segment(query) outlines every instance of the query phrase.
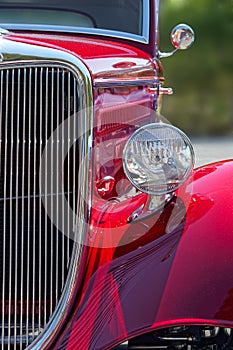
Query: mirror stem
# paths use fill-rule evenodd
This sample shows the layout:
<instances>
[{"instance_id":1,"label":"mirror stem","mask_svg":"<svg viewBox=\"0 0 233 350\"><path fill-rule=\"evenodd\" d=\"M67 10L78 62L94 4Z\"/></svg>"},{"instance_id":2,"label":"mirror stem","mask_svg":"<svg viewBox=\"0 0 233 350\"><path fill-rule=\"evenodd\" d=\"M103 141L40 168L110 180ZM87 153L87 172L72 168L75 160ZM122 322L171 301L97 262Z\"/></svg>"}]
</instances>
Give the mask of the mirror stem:
<instances>
[{"instance_id":1,"label":"mirror stem","mask_svg":"<svg viewBox=\"0 0 233 350\"><path fill-rule=\"evenodd\" d=\"M169 53L159 51L159 57L160 59L163 58L169 57L173 55L178 49L176 49L171 52L167 52Z\"/></svg>"}]
</instances>

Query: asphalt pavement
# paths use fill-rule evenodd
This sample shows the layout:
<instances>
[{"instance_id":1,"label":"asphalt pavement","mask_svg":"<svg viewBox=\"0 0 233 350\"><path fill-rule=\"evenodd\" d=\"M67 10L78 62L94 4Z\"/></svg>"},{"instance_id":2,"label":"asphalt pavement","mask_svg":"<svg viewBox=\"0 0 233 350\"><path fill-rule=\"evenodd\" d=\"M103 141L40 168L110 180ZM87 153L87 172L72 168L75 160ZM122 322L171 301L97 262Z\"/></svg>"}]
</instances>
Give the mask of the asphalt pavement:
<instances>
[{"instance_id":1,"label":"asphalt pavement","mask_svg":"<svg viewBox=\"0 0 233 350\"><path fill-rule=\"evenodd\" d=\"M192 143L194 147L195 155L195 167L221 160L228 159L233 159L233 136L231 137L227 137L201 138L191 138Z\"/></svg>"}]
</instances>

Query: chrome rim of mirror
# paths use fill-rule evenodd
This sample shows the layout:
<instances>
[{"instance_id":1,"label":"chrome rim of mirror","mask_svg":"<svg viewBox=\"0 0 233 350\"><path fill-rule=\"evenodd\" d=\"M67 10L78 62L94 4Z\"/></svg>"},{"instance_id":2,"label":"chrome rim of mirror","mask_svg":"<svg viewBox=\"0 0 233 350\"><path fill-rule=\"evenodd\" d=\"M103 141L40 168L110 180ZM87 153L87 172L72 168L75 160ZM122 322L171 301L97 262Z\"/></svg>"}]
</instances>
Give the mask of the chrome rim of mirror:
<instances>
[{"instance_id":1,"label":"chrome rim of mirror","mask_svg":"<svg viewBox=\"0 0 233 350\"><path fill-rule=\"evenodd\" d=\"M195 39L194 31L193 30L189 25L185 24L178 24L178 25L174 27L171 33L171 42L174 47L178 50L185 50L189 48L193 43Z\"/></svg>"}]
</instances>

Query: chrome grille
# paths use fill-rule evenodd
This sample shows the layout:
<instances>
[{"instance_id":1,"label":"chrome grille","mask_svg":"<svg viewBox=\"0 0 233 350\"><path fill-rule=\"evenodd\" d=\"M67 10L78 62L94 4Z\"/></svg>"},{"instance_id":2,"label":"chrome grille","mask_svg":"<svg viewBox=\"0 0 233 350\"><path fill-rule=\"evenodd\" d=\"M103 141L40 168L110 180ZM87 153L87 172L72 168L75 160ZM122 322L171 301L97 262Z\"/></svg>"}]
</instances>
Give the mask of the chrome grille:
<instances>
[{"instance_id":1,"label":"chrome grille","mask_svg":"<svg viewBox=\"0 0 233 350\"><path fill-rule=\"evenodd\" d=\"M11 68L0 67L0 231L0 275L1 283L0 290L1 338L1 349L23 349L32 342L47 324L57 306L66 282L73 248L73 241L63 234L67 220L61 198L63 194L75 213L76 209L78 180L77 182L78 147L75 142L76 118L68 118L78 112L81 94L78 80L71 70L60 66L27 66ZM43 179L40 173L40 162L43 152L50 161L46 165L44 176L49 179L49 194L45 183L45 192L41 192ZM62 230L59 230L46 213L43 202L49 201L50 211L55 218L62 221ZM54 138L53 133L67 119L69 128L62 127L61 138ZM70 142L70 149L66 156L64 152L64 139ZM48 152L46 145L52 137L52 146ZM62 152L64 164L60 163L59 156ZM60 181L63 185L63 193L60 192ZM61 179L59 175L59 170L62 165Z\"/></svg>"}]
</instances>

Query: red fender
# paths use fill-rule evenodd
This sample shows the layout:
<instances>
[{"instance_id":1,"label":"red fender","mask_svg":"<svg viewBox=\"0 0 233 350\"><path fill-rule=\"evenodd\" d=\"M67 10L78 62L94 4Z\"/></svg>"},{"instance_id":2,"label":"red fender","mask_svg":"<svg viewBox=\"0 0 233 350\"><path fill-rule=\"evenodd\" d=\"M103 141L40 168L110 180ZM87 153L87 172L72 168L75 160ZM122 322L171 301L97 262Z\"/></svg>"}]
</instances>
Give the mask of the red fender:
<instances>
[{"instance_id":1,"label":"red fender","mask_svg":"<svg viewBox=\"0 0 233 350\"><path fill-rule=\"evenodd\" d=\"M233 162L229 161L206 166L195 171L194 175L192 200L187 211L186 223L166 285L154 325L182 322L199 323L203 320L207 320L217 325L233 326Z\"/></svg>"},{"instance_id":2,"label":"red fender","mask_svg":"<svg viewBox=\"0 0 233 350\"><path fill-rule=\"evenodd\" d=\"M115 248L111 250L107 249L87 248L85 257L86 267L85 272L86 280L80 288L76 304L73 309L72 316L58 343L51 348L60 349L96 349L110 349L128 338L163 327L184 324L203 324L227 326L233 327L233 190L233 161L228 161L209 165L195 170L191 182L187 184L178 192L177 196L164 210L160 215L155 215L146 222L129 225L128 234L132 229L135 233L146 225L150 230L141 238L124 247ZM101 263L102 257L108 253L110 257L105 263ZM92 274L89 273L91 265Z\"/></svg>"}]
</instances>

